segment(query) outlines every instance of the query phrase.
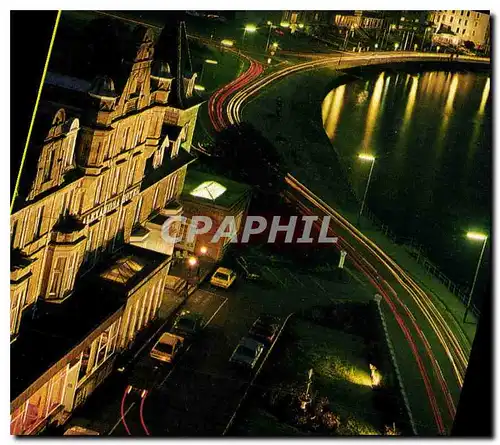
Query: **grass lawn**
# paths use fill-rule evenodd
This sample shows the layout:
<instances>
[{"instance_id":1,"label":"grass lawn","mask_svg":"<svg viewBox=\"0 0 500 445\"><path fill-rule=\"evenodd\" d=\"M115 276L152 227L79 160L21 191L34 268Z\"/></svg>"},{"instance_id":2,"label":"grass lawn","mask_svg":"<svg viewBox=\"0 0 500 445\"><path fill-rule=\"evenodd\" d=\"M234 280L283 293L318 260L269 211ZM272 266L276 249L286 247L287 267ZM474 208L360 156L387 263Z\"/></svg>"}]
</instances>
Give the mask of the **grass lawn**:
<instances>
[{"instance_id":1,"label":"grass lawn","mask_svg":"<svg viewBox=\"0 0 500 445\"><path fill-rule=\"evenodd\" d=\"M298 318L292 323L290 335L282 339L279 349L269 359L270 361L259 378L257 384L267 387L281 385L294 384L306 387L308 369L313 368L312 392L320 397L328 397L332 412L340 416L340 426L336 433L340 435L380 435L379 427L381 420L379 414L372 407L372 392L369 367L364 357L364 343L362 338L339 331L323 327ZM238 428L245 427L245 433L255 435L280 434L291 427L282 423L261 409L253 409L245 416Z\"/></svg>"}]
</instances>

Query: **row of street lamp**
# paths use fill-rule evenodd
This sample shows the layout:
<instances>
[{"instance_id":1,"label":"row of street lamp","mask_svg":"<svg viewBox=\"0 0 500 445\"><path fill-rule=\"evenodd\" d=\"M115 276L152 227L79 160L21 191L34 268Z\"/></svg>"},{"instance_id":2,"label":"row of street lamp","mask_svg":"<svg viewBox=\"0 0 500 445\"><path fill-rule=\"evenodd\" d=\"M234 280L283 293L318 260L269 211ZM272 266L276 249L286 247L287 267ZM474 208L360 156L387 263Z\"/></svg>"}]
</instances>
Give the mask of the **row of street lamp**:
<instances>
[{"instance_id":1,"label":"row of street lamp","mask_svg":"<svg viewBox=\"0 0 500 445\"><path fill-rule=\"evenodd\" d=\"M478 275L484 252L488 238L488 235L478 232L467 232L466 237L471 240L476 241L482 241L482 247L476 268L472 285L467 300L463 319L463 323L465 323L470 309L472 298ZM370 182L374 165L376 159L373 155L362 153L357 156L362 161L371 162L371 166L360 209L357 220L358 226L360 225L360 221L363 210L364 210L366 198Z\"/></svg>"}]
</instances>

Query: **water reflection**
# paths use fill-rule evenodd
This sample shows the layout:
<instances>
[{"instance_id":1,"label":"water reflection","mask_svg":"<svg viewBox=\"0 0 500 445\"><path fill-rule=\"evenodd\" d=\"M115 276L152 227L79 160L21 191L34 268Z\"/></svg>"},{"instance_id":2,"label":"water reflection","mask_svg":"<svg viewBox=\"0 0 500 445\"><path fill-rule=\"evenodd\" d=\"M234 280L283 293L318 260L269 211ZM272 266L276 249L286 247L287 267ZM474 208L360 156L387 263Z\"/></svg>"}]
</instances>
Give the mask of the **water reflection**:
<instances>
[{"instance_id":1,"label":"water reflection","mask_svg":"<svg viewBox=\"0 0 500 445\"><path fill-rule=\"evenodd\" d=\"M478 111L478 116L483 116L486 103L489 95L490 87L490 78L488 77L486 81L485 86L483 90L481 101Z\"/></svg>"},{"instance_id":2,"label":"water reflection","mask_svg":"<svg viewBox=\"0 0 500 445\"><path fill-rule=\"evenodd\" d=\"M346 87L346 85L342 85L329 93L325 100L322 109L323 124L326 132L330 140L333 141L335 137L335 134L339 119L339 118L343 103L343 99Z\"/></svg>"},{"instance_id":3,"label":"water reflection","mask_svg":"<svg viewBox=\"0 0 500 445\"><path fill-rule=\"evenodd\" d=\"M403 120L403 124L400 135L400 138L403 139L405 135L411 120L412 115L415 104L418 89L419 81L419 76L412 76L412 82L409 95L408 96L408 100L406 106Z\"/></svg>"},{"instance_id":4,"label":"water reflection","mask_svg":"<svg viewBox=\"0 0 500 445\"><path fill-rule=\"evenodd\" d=\"M456 72L452 77L451 84L449 88L446 101L441 119L441 123L437 137L436 146L436 151L435 149L437 160L441 156L444 143L447 137L448 128L450 120L453 114L453 106L455 99L457 91L459 80L459 76ZM449 80L446 82L449 83Z\"/></svg>"},{"instance_id":5,"label":"water reflection","mask_svg":"<svg viewBox=\"0 0 500 445\"><path fill-rule=\"evenodd\" d=\"M491 110L489 105L491 82L488 75L478 73L434 71L415 75L382 73L370 78L368 86L365 78L348 84L330 92L322 105L324 128L330 139L335 141L335 153L344 165L347 178L358 194L362 194L366 179L355 156L361 151L378 154L377 172L372 180L367 205L380 218L403 236L418 236L423 244L429 240L424 237L432 237L434 242L451 237L463 224L471 219L484 221L487 226L489 217L489 172L491 145L490 134ZM460 257L459 253L443 249L446 255ZM444 246L438 245L437 250Z\"/></svg>"},{"instance_id":6,"label":"water reflection","mask_svg":"<svg viewBox=\"0 0 500 445\"><path fill-rule=\"evenodd\" d=\"M478 146L479 139L480 135L480 131L482 127L484 122L484 118L485 108L489 95L490 89L490 80L489 76L486 80L482 93L481 100L480 104L474 119L473 129L469 144L467 155L466 171L469 171L470 165L476 153Z\"/></svg>"},{"instance_id":7,"label":"water reflection","mask_svg":"<svg viewBox=\"0 0 500 445\"><path fill-rule=\"evenodd\" d=\"M364 136L361 146L362 151L368 152L372 150L372 143L373 133L379 112L379 108L381 103L381 99L383 91L384 81L384 73L382 72L378 77L370 101L367 114L366 120L366 124Z\"/></svg>"}]
</instances>

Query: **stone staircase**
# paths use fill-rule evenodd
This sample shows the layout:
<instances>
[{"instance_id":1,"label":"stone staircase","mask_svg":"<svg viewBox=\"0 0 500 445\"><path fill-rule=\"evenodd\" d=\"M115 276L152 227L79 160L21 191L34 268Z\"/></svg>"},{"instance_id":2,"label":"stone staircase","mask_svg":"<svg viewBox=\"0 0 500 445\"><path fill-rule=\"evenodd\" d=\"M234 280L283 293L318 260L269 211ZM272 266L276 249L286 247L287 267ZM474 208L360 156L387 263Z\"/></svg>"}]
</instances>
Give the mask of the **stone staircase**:
<instances>
[{"instance_id":1,"label":"stone staircase","mask_svg":"<svg viewBox=\"0 0 500 445\"><path fill-rule=\"evenodd\" d=\"M177 295L182 295L183 292L185 292L186 284L186 280L182 278L171 275L166 276L165 286L165 290L168 291L172 292Z\"/></svg>"}]
</instances>

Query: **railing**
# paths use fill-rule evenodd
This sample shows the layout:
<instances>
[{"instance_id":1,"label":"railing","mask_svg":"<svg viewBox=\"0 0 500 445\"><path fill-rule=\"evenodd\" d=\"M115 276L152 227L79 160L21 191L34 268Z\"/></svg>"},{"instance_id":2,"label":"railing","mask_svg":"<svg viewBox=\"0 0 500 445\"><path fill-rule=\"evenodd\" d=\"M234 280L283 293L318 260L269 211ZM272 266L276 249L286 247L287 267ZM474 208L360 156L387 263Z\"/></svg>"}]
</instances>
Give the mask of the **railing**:
<instances>
[{"instance_id":1,"label":"railing","mask_svg":"<svg viewBox=\"0 0 500 445\"><path fill-rule=\"evenodd\" d=\"M396 244L403 245L411 256L423 267L428 274L438 279L453 294L466 306L470 293L470 289L466 287L457 284L444 274L438 266L428 259L424 246L416 241L414 237L403 237L398 235L390 229L388 225L384 223L373 214L369 209L365 208L363 215L381 232L393 242ZM478 318L481 312L475 304L471 302L470 311Z\"/></svg>"}]
</instances>

